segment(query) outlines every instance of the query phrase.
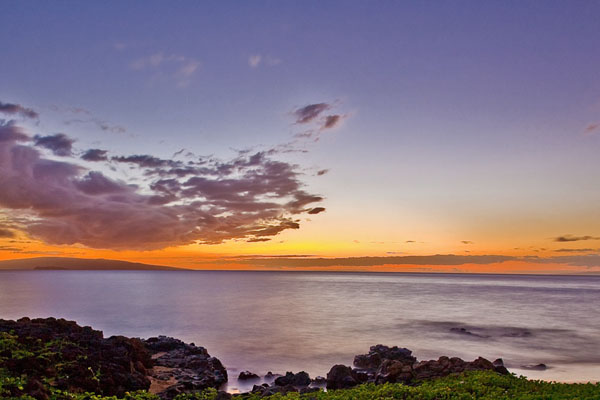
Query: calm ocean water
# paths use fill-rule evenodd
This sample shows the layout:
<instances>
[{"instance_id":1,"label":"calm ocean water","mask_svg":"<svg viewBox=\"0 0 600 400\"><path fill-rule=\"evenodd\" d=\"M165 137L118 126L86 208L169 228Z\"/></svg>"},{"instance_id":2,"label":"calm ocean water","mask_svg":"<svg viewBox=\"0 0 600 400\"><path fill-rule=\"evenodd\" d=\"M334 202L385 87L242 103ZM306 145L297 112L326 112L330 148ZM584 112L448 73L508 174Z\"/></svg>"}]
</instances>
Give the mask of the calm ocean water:
<instances>
[{"instance_id":1,"label":"calm ocean water","mask_svg":"<svg viewBox=\"0 0 600 400\"><path fill-rule=\"evenodd\" d=\"M235 389L237 372L247 369L257 373L307 370L312 376L323 375L336 363L351 364L354 355L367 352L370 345L379 343L410 348L420 360L446 355L472 359L480 355L492 360L501 356L511 371L541 379L572 381L600 380L600 277L580 276L563 277L553 276L333 273L325 272L199 272L57 271L0 271L0 319L55 316L74 320L101 330L107 335L118 334L141 337L165 334L204 346L224 363L233 379L229 389ZM545 371L527 371L520 366L543 363L551 367Z\"/></svg>"}]
</instances>

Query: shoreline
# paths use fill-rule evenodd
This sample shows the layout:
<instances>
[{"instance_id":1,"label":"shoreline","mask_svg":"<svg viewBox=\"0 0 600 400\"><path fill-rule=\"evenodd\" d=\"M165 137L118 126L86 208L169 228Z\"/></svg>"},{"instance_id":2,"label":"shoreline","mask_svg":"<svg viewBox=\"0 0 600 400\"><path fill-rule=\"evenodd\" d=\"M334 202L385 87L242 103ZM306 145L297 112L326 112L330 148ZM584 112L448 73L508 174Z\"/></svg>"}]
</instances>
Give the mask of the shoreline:
<instances>
[{"instance_id":1,"label":"shoreline","mask_svg":"<svg viewBox=\"0 0 600 400\"><path fill-rule=\"evenodd\" d=\"M362 385L402 385L408 387L418 387L443 378L451 379L458 374L470 374L481 373L483 378L516 379L505 367L501 359L490 361L480 357L473 361L465 361L459 358L442 356L435 360L418 361L407 348L373 345L368 353L356 355L352 366L337 364L331 367L326 377L311 377L304 371L291 372L277 371L261 377L251 371L243 371L235 376L216 357L212 357L204 347L165 336L142 339L119 336L104 337L102 332L91 328L79 326L76 322L53 318L39 319L22 318L16 321L0 320L0 364L4 369L0 388L14 396L29 395L36 399L45 400L57 398L51 394L57 391L92 392L101 395L122 397L129 393L141 390L166 400L211 389L222 399L238 396L242 398L267 397L275 394L300 393L316 393L325 390L349 390ZM15 379L25 379L20 385L11 384Z\"/></svg>"}]
</instances>

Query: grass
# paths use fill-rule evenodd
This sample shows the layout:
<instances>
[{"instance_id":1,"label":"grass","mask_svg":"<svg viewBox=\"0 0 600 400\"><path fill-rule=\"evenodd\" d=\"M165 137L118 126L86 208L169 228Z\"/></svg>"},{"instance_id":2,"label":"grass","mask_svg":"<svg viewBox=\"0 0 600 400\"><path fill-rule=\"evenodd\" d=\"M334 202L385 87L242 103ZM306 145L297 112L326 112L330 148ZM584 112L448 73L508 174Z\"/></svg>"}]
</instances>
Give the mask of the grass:
<instances>
[{"instance_id":1,"label":"grass","mask_svg":"<svg viewBox=\"0 0 600 400\"><path fill-rule=\"evenodd\" d=\"M493 372L483 372L475 371L425 382L418 386L408 386L401 384L386 384L382 385L366 384L350 389L302 394L296 393L289 393L285 395L278 394L264 399L271 400L384 400L391 399L414 400L506 400L511 399L534 400L600 400L600 384L571 384L529 380L523 377L497 375ZM50 399L57 400L119 400L115 397L105 397L88 393L80 394L68 393L54 390ZM177 396L176 400L215 400L217 396L216 390L210 389L201 393ZM159 398L146 392L136 392L125 395L124 400L155 400ZM0 398L3 383L14 384L13 379L21 379L5 377L0 372ZM245 395L238 398L246 400L258 400L261 396L255 395ZM24 400L31 397L19 397Z\"/></svg>"},{"instance_id":2,"label":"grass","mask_svg":"<svg viewBox=\"0 0 600 400\"><path fill-rule=\"evenodd\" d=\"M408 386L401 384L388 384L382 385L366 384L350 389L302 394L297 393L279 394L262 399L271 400L380 400L389 399L414 400L504 400L512 399L533 400L600 400L600 384L569 384L530 380L512 375L500 375L494 372L473 371L468 373L427 381L417 386ZM60 372L60 365L67 361L61 359L58 349L75 344L61 341L45 343L35 340L21 340L12 333L0 332L0 398L9 399L34 399L28 396L10 397L10 392L14 393L16 388L22 391L28 384L28 375L14 376L3 366L10 359L36 358L41 364L51 363ZM53 388L53 379L44 379L44 384L49 390L51 400L121 400L114 397L108 397L90 393L70 393ZM178 396L175 400L215 400L218 392L212 388L200 393ZM134 392L125 394L122 400L158 400L158 397L147 392ZM258 400L261 396L251 394L235 397L241 400Z\"/></svg>"}]
</instances>

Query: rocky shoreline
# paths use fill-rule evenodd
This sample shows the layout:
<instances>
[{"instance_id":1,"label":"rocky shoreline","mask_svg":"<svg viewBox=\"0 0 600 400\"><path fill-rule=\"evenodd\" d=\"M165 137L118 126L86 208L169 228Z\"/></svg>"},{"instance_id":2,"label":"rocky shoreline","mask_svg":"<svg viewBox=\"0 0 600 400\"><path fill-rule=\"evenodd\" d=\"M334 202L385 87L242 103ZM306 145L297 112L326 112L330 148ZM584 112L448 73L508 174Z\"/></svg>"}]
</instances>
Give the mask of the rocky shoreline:
<instances>
[{"instance_id":1,"label":"rocky shoreline","mask_svg":"<svg viewBox=\"0 0 600 400\"><path fill-rule=\"evenodd\" d=\"M205 348L173 338L162 336L144 339L115 336L104 338L103 333L90 327L81 327L76 322L53 318L41 319L22 318L16 321L0 320L0 370L12 377L26 377L26 383L3 386L14 397L28 395L41 400L48 400L53 389L76 393L91 392L106 396L123 396L128 392L143 390L157 395L166 400L174 399L177 395L197 392L209 388L222 389L230 378L225 367L216 357L212 357ZM466 371L494 371L500 374L509 374L501 359L491 362L481 357L470 362L454 357L441 357L436 360L418 361L407 348L379 345L371 346L368 353L355 356L353 367L340 364L332 366L326 377L311 378L305 371L277 374L269 373L264 378L272 383L255 384L250 393L262 396L293 392L307 393L326 389L346 389L365 383L402 383L415 386L424 381ZM249 371L244 371L236 378L240 381L260 381L261 377ZM217 398L244 397L244 393L232 395L220 390Z\"/></svg>"}]
</instances>

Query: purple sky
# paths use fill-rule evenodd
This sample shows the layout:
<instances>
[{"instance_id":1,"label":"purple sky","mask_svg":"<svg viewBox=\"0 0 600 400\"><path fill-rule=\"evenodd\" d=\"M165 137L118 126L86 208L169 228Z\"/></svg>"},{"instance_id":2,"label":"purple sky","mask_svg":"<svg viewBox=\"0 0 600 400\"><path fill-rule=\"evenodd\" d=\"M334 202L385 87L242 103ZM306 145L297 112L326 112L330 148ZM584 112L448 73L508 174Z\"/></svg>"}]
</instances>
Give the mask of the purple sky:
<instances>
[{"instance_id":1,"label":"purple sky","mask_svg":"<svg viewBox=\"0 0 600 400\"><path fill-rule=\"evenodd\" d=\"M0 101L35 110L39 119L13 112L0 117L18 121L38 149L50 158L77 156L90 149L106 150L109 157L148 155L168 160L179 151L234 161L241 149L255 152L280 149L272 159L293 167L299 190L323 197L325 212L282 234L282 248L256 242L257 250L278 253L300 250L321 255L360 255L460 253L466 241L473 242L473 252L503 254L552 248L552 238L562 235L600 236L600 156L600 1L503 1L406 2L300 1L206 2L126 1L85 2L67 1L5 1L0 7ZM145 177L115 161L93 167L123 184L140 184ZM44 144L43 138L60 133L72 144L69 154L61 154ZM423 242L420 248L407 248L406 241ZM151 196L142 187L136 194Z\"/></svg>"}]
</instances>

